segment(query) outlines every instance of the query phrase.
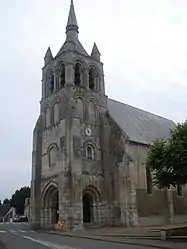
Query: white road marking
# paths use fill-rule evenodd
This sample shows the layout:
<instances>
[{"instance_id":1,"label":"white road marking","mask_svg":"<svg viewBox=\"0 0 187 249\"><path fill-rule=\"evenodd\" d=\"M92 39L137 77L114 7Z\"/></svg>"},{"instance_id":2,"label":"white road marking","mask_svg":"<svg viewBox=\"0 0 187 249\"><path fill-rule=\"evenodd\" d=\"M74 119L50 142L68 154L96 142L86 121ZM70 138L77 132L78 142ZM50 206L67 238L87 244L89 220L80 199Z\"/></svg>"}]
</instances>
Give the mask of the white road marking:
<instances>
[{"instance_id":1,"label":"white road marking","mask_svg":"<svg viewBox=\"0 0 187 249\"><path fill-rule=\"evenodd\" d=\"M14 230L10 230L8 231L14 234L17 235L17 232Z\"/></svg>"},{"instance_id":2,"label":"white road marking","mask_svg":"<svg viewBox=\"0 0 187 249\"><path fill-rule=\"evenodd\" d=\"M82 249L80 248L71 247L67 245L59 245L55 244L45 241L37 239L35 239L31 237L26 236L18 234L17 232L25 233L27 231L21 230L17 230L19 231L13 230L9 230L9 232L11 232L13 234L21 237L32 241L47 247L47 248L54 249ZM0 230L0 233L6 233L8 232L4 230ZM35 231L29 231L28 229L28 233L29 232L35 233Z\"/></svg>"},{"instance_id":3,"label":"white road marking","mask_svg":"<svg viewBox=\"0 0 187 249\"><path fill-rule=\"evenodd\" d=\"M19 232L20 233L28 233L26 232L31 233L35 233L35 231L27 230L9 230L9 232L16 234ZM6 231L1 230L3 231L1 231L0 229L0 233L6 233Z\"/></svg>"},{"instance_id":4,"label":"white road marking","mask_svg":"<svg viewBox=\"0 0 187 249\"><path fill-rule=\"evenodd\" d=\"M72 247L65 245L59 245L53 244L49 242L35 239L27 236L22 236L23 238L28 239L32 241L45 246L51 249L77 249L79 248Z\"/></svg>"}]
</instances>

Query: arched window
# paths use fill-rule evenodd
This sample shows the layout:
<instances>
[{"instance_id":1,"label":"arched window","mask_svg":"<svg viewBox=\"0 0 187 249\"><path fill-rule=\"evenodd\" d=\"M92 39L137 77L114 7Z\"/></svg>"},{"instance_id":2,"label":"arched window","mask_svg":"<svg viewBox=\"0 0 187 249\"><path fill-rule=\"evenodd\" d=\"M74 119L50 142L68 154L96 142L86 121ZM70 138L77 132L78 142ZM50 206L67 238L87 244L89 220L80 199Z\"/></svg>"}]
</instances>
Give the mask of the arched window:
<instances>
[{"instance_id":1,"label":"arched window","mask_svg":"<svg viewBox=\"0 0 187 249\"><path fill-rule=\"evenodd\" d=\"M93 68L92 67L89 71L89 88L92 90L96 89L95 88L95 72Z\"/></svg>"},{"instance_id":2,"label":"arched window","mask_svg":"<svg viewBox=\"0 0 187 249\"><path fill-rule=\"evenodd\" d=\"M64 87L65 83L65 67L62 63L60 70L59 79L59 87L60 89Z\"/></svg>"},{"instance_id":3,"label":"arched window","mask_svg":"<svg viewBox=\"0 0 187 249\"><path fill-rule=\"evenodd\" d=\"M55 103L53 113L54 111L53 116L54 120L54 124L57 124L59 121L59 107L58 103Z\"/></svg>"},{"instance_id":4,"label":"arched window","mask_svg":"<svg viewBox=\"0 0 187 249\"><path fill-rule=\"evenodd\" d=\"M75 84L76 86L80 86L81 84L81 65L78 63L76 63L75 68L75 80L74 78Z\"/></svg>"},{"instance_id":5,"label":"arched window","mask_svg":"<svg viewBox=\"0 0 187 249\"><path fill-rule=\"evenodd\" d=\"M94 158L94 148L90 145L88 145L86 149L86 158L90 160L93 160Z\"/></svg>"},{"instance_id":6,"label":"arched window","mask_svg":"<svg viewBox=\"0 0 187 249\"><path fill-rule=\"evenodd\" d=\"M58 154L57 147L55 146L51 146L51 148L49 150L49 166L52 167L56 165L58 158Z\"/></svg>"},{"instance_id":7,"label":"arched window","mask_svg":"<svg viewBox=\"0 0 187 249\"><path fill-rule=\"evenodd\" d=\"M53 93L54 91L54 76L51 72L49 82L49 89L50 93Z\"/></svg>"},{"instance_id":8,"label":"arched window","mask_svg":"<svg viewBox=\"0 0 187 249\"><path fill-rule=\"evenodd\" d=\"M45 125L47 129L51 124L51 114L49 106L47 109L46 107L45 116Z\"/></svg>"}]
</instances>

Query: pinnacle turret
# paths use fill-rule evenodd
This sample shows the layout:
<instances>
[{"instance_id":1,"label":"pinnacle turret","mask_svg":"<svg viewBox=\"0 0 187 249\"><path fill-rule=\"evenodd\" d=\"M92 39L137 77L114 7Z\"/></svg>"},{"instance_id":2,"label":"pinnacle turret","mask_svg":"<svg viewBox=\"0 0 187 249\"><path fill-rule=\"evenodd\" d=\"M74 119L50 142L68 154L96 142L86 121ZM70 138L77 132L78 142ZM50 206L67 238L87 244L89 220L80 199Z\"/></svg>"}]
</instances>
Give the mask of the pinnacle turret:
<instances>
[{"instance_id":1,"label":"pinnacle turret","mask_svg":"<svg viewBox=\"0 0 187 249\"><path fill-rule=\"evenodd\" d=\"M45 65L52 61L53 59L52 53L50 47L48 47L48 48L45 55L44 59Z\"/></svg>"},{"instance_id":2,"label":"pinnacle turret","mask_svg":"<svg viewBox=\"0 0 187 249\"><path fill-rule=\"evenodd\" d=\"M100 55L101 55L95 42L94 44L91 55L93 59L94 58L96 60L100 61Z\"/></svg>"}]
</instances>

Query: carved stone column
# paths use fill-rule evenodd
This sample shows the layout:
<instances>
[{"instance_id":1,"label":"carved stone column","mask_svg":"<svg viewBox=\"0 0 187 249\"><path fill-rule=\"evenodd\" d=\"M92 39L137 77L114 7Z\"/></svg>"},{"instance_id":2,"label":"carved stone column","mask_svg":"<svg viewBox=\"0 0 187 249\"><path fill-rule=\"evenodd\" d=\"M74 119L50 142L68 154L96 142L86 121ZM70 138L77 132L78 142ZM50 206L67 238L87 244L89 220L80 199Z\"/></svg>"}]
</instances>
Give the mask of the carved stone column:
<instances>
[{"instance_id":1,"label":"carved stone column","mask_svg":"<svg viewBox=\"0 0 187 249\"><path fill-rule=\"evenodd\" d=\"M104 94L105 93L105 89L104 76L102 73L100 76L100 91Z\"/></svg>"},{"instance_id":2,"label":"carved stone column","mask_svg":"<svg viewBox=\"0 0 187 249\"><path fill-rule=\"evenodd\" d=\"M74 209L73 216L74 214L74 229L83 229L83 212L82 193L82 168L81 149L81 137L78 131L76 132L74 128L73 140L73 144L72 153L73 157L72 159L73 163L72 164L72 188L74 191L73 199L72 201ZM74 127L80 126L80 120L74 120L73 128Z\"/></svg>"},{"instance_id":3,"label":"carved stone column","mask_svg":"<svg viewBox=\"0 0 187 249\"><path fill-rule=\"evenodd\" d=\"M92 208L94 209L92 210L93 212L92 222L94 223L98 223L98 207L97 203L94 203Z\"/></svg>"},{"instance_id":4,"label":"carved stone column","mask_svg":"<svg viewBox=\"0 0 187 249\"><path fill-rule=\"evenodd\" d=\"M124 162L122 162L118 164L119 172L119 183L118 181L119 187L119 202L120 206L121 220L121 224L128 227L130 225L129 216L128 199L128 194L127 179L128 179L125 175L125 168L126 166Z\"/></svg>"},{"instance_id":5,"label":"carved stone column","mask_svg":"<svg viewBox=\"0 0 187 249\"><path fill-rule=\"evenodd\" d=\"M130 221L130 225L134 227L134 226L138 226L139 222L138 221L137 204L136 193L135 186L133 181L133 177L134 163L130 161L129 160L128 167L128 182L129 198L129 213Z\"/></svg>"},{"instance_id":6,"label":"carved stone column","mask_svg":"<svg viewBox=\"0 0 187 249\"><path fill-rule=\"evenodd\" d=\"M74 73L75 75L74 70L74 68L73 63L69 62L66 64L65 71L65 86L69 85L72 86L74 85Z\"/></svg>"},{"instance_id":7,"label":"carved stone column","mask_svg":"<svg viewBox=\"0 0 187 249\"><path fill-rule=\"evenodd\" d=\"M119 186L120 198L119 196L120 201L121 211L121 223L127 226L138 226L138 217L137 208L136 193L134 184L132 178L133 177L132 173L134 165L133 162L124 162L120 163L119 164L119 171L120 175Z\"/></svg>"},{"instance_id":8,"label":"carved stone column","mask_svg":"<svg viewBox=\"0 0 187 249\"><path fill-rule=\"evenodd\" d=\"M54 74L54 91L55 93L58 89L58 78L56 74Z\"/></svg>"},{"instance_id":9,"label":"carved stone column","mask_svg":"<svg viewBox=\"0 0 187 249\"><path fill-rule=\"evenodd\" d=\"M86 69L84 71L84 86L87 88L85 89L89 89L89 71L90 70Z\"/></svg>"},{"instance_id":10,"label":"carved stone column","mask_svg":"<svg viewBox=\"0 0 187 249\"><path fill-rule=\"evenodd\" d=\"M50 207L45 207L41 209L41 228L45 229L49 227L51 224L51 211Z\"/></svg>"}]
</instances>

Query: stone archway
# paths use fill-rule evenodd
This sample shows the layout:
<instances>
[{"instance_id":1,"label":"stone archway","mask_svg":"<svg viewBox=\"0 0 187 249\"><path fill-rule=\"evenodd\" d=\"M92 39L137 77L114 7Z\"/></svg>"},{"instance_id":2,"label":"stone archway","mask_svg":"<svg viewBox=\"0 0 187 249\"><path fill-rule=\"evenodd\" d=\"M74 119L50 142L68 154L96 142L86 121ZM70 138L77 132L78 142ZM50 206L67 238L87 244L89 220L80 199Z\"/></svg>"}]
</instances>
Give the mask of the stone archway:
<instances>
[{"instance_id":1,"label":"stone archway","mask_svg":"<svg viewBox=\"0 0 187 249\"><path fill-rule=\"evenodd\" d=\"M59 216L58 212L59 208L59 194L57 186L55 183L51 183L49 184L48 184L43 193L42 197L43 205L42 214L43 222L42 220L43 225L45 228L50 227L52 227L57 223Z\"/></svg>"},{"instance_id":2,"label":"stone archway","mask_svg":"<svg viewBox=\"0 0 187 249\"><path fill-rule=\"evenodd\" d=\"M85 225L88 224L92 224L97 223L98 219L98 208L99 196L99 192L92 186L88 186L83 192L82 200L83 208L83 222Z\"/></svg>"},{"instance_id":3,"label":"stone archway","mask_svg":"<svg viewBox=\"0 0 187 249\"><path fill-rule=\"evenodd\" d=\"M92 196L88 193L85 193L83 196L83 222L86 223L90 223L92 221L93 215L93 200Z\"/></svg>"},{"instance_id":4,"label":"stone archway","mask_svg":"<svg viewBox=\"0 0 187 249\"><path fill-rule=\"evenodd\" d=\"M59 211L59 202L58 195L58 191L52 196L51 201L51 209L52 217L51 221L52 219L52 224L56 224L58 222L59 214L58 209Z\"/></svg>"}]
</instances>

